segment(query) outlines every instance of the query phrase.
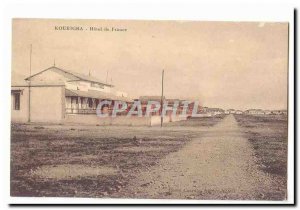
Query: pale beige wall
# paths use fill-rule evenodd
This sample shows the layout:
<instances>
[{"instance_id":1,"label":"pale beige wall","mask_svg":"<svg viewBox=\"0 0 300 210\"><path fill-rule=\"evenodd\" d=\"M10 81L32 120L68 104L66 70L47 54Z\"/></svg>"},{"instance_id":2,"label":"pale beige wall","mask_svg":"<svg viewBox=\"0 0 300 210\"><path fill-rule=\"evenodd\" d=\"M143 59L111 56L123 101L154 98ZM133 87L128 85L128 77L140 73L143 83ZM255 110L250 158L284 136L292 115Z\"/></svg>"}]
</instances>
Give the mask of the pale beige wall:
<instances>
[{"instance_id":1,"label":"pale beige wall","mask_svg":"<svg viewBox=\"0 0 300 210\"><path fill-rule=\"evenodd\" d=\"M66 101L65 86L61 87L61 96L60 94L61 102L61 112L62 110L61 115L61 120L62 122L65 118L66 114Z\"/></svg>"},{"instance_id":2,"label":"pale beige wall","mask_svg":"<svg viewBox=\"0 0 300 210\"><path fill-rule=\"evenodd\" d=\"M97 87L93 87L91 84L91 82L85 81L68 81L66 84L66 88L68 89L75 90L79 90L83 91L94 90L108 93L112 93L113 92L112 88L107 86L103 86L103 88Z\"/></svg>"},{"instance_id":3,"label":"pale beige wall","mask_svg":"<svg viewBox=\"0 0 300 210\"><path fill-rule=\"evenodd\" d=\"M49 86L45 87L31 87L31 104L30 108L31 112L30 117L31 115L31 122L52 122L57 123L61 122L65 115L65 90L64 86Z\"/></svg>"},{"instance_id":4,"label":"pale beige wall","mask_svg":"<svg viewBox=\"0 0 300 210\"><path fill-rule=\"evenodd\" d=\"M32 81L43 82L57 82L59 81L64 82L68 80L70 80L77 79L77 78L68 74L62 72L54 68L43 72L36 75L29 79Z\"/></svg>"},{"instance_id":5,"label":"pale beige wall","mask_svg":"<svg viewBox=\"0 0 300 210\"><path fill-rule=\"evenodd\" d=\"M160 125L161 123L161 116L151 116L151 126L153 126ZM163 123L167 123L171 122L171 116L164 116L163 119Z\"/></svg>"},{"instance_id":6,"label":"pale beige wall","mask_svg":"<svg viewBox=\"0 0 300 210\"><path fill-rule=\"evenodd\" d=\"M11 94L11 121L14 122L23 122L23 123L28 121L28 87L20 87L16 88L12 87L12 89L21 89L22 91L20 97L20 110L14 110L14 105L13 94Z\"/></svg>"}]
</instances>

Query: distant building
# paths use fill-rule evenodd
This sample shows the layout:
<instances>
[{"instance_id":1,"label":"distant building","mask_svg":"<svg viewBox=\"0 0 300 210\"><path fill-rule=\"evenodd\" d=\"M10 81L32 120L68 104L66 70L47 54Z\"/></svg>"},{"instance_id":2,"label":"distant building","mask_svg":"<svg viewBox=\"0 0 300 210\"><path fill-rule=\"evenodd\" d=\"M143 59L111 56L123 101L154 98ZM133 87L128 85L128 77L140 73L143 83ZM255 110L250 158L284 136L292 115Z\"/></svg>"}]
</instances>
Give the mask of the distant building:
<instances>
[{"instance_id":1,"label":"distant building","mask_svg":"<svg viewBox=\"0 0 300 210\"><path fill-rule=\"evenodd\" d=\"M177 109L176 112L177 115L181 114L183 109L183 105L182 101L184 100L176 99L166 99L164 100L168 102L168 107L174 107L174 104L177 103L178 103ZM173 114L173 112L169 112L171 111L167 112L168 115Z\"/></svg>"},{"instance_id":2,"label":"distant building","mask_svg":"<svg viewBox=\"0 0 300 210\"><path fill-rule=\"evenodd\" d=\"M134 99L137 101L139 100L141 103L143 115L145 115L149 101L161 102L161 99L165 100L165 97L161 98L161 96L140 96L139 99ZM161 114L161 110L159 110L159 111L151 113L151 115L159 115ZM156 105L153 105L153 109L154 107Z\"/></svg>"},{"instance_id":3,"label":"distant building","mask_svg":"<svg viewBox=\"0 0 300 210\"><path fill-rule=\"evenodd\" d=\"M287 115L288 111L287 113L287 110L272 110L271 114L278 115Z\"/></svg>"},{"instance_id":4,"label":"distant building","mask_svg":"<svg viewBox=\"0 0 300 210\"><path fill-rule=\"evenodd\" d=\"M235 114L236 110L234 109L228 109L226 112L226 113L231 114Z\"/></svg>"},{"instance_id":5,"label":"distant building","mask_svg":"<svg viewBox=\"0 0 300 210\"><path fill-rule=\"evenodd\" d=\"M265 114L264 110L260 109L248 109L250 110L246 110L245 113L245 114L254 115L264 115Z\"/></svg>"},{"instance_id":6,"label":"distant building","mask_svg":"<svg viewBox=\"0 0 300 210\"><path fill-rule=\"evenodd\" d=\"M288 111L287 113L287 110L270 110L254 109L248 109L250 110L247 110L243 113L247 114L256 115L287 115Z\"/></svg>"},{"instance_id":7,"label":"distant building","mask_svg":"<svg viewBox=\"0 0 300 210\"><path fill-rule=\"evenodd\" d=\"M182 102L186 100L176 99L169 99L165 97L161 98L161 96L140 96L139 99L134 99L140 101L142 106L143 114L145 114L147 106L149 101L155 101L160 103L162 98L162 102L165 103L167 102L167 107L171 107L170 108L174 107L175 103L179 103L178 104L176 112L177 115L182 113L183 108L183 104ZM194 103L190 103L188 106L187 111L186 111L189 116L192 112L194 105ZM166 114L169 115L173 114L173 111L175 110L168 110L167 109ZM160 115L160 114L161 109L159 112L153 113L151 114L154 115Z\"/></svg>"},{"instance_id":8,"label":"distant building","mask_svg":"<svg viewBox=\"0 0 300 210\"><path fill-rule=\"evenodd\" d=\"M272 111L270 110L264 110L264 113L267 115L271 115L272 113Z\"/></svg>"},{"instance_id":9,"label":"distant building","mask_svg":"<svg viewBox=\"0 0 300 210\"><path fill-rule=\"evenodd\" d=\"M213 116L223 114L226 112L222 109L220 108L215 108L203 107L202 110L202 112L200 113L207 114L207 116Z\"/></svg>"},{"instance_id":10,"label":"distant building","mask_svg":"<svg viewBox=\"0 0 300 210\"><path fill-rule=\"evenodd\" d=\"M237 110L236 109L235 114L243 114L243 111L239 110Z\"/></svg>"},{"instance_id":11,"label":"distant building","mask_svg":"<svg viewBox=\"0 0 300 210\"><path fill-rule=\"evenodd\" d=\"M141 103L142 104L147 105L149 101L155 101L160 102L161 100L161 96L140 96L139 99L135 99L135 100L139 100ZM163 97L163 100L165 100L165 97Z\"/></svg>"}]
</instances>

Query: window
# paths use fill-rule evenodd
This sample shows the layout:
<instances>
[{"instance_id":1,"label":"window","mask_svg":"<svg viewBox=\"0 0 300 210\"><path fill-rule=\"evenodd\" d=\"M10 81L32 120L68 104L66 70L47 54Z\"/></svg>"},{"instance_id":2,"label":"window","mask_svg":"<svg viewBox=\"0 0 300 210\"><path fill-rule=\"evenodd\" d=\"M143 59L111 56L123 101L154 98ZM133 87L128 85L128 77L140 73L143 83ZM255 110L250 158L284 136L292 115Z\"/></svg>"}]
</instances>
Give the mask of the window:
<instances>
[{"instance_id":1,"label":"window","mask_svg":"<svg viewBox=\"0 0 300 210\"><path fill-rule=\"evenodd\" d=\"M20 93L15 93L13 94L14 98L14 110L20 110Z\"/></svg>"},{"instance_id":2,"label":"window","mask_svg":"<svg viewBox=\"0 0 300 210\"><path fill-rule=\"evenodd\" d=\"M90 98L88 98L88 104L89 108L92 108L93 106L93 100Z\"/></svg>"},{"instance_id":3,"label":"window","mask_svg":"<svg viewBox=\"0 0 300 210\"><path fill-rule=\"evenodd\" d=\"M99 104L99 99L96 99L95 102L97 108Z\"/></svg>"},{"instance_id":4,"label":"window","mask_svg":"<svg viewBox=\"0 0 300 210\"><path fill-rule=\"evenodd\" d=\"M77 104L78 104L78 97L71 97L71 103L74 104L72 103Z\"/></svg>"},{"instance_id":5,"label":"window","mask_svg":"<svg viewBox=\"0 0 300 210\"><path fill-rule=\"evenodd\" d=\"M109 108L109 104L105 103L101 106L101 111L105 110L104 109L104 108L108 109ZM107 100L101 100L102 102Z\"/></svg>"}]
</instances>

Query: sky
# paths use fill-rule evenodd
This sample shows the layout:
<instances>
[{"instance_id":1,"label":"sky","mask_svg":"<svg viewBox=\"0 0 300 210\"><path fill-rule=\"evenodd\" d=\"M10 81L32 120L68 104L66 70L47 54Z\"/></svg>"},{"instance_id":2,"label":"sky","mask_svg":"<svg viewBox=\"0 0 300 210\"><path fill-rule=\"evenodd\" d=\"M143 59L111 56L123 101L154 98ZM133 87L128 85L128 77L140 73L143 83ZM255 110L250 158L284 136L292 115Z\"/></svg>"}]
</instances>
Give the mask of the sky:
<instances>
[{"instance_id":1,"label":"sky","mask_svg":"<svg viewBox=\"0 0 300 210\"><path fill-rule=\"evenodd\" d=\"M104 81L112 82L118 90L127 92L131 98L148 95L161 95L161 71L165 70L164 81L164 93L167 98L174 98L194 100L199 100L203 106L216 107L227 109L231 108L244 110L252 108L273 109L287 109L288 40L288 23L258 22L219 22L181 21L87 20L13 19L12 54L12 76L17 75L22 77L29 76L29 66L30 44L32 44L32 74L53 66L55 59L55 65L60 68L86 74L90 72L92 76ZM63 26L82 27L83 30L54 30ZM90 27L102 28L102 31L90 31ZM126 29L126 31L112 31L111 28ZM103 31L106 27L110 31Z\"/></svg>"}]
</instances>

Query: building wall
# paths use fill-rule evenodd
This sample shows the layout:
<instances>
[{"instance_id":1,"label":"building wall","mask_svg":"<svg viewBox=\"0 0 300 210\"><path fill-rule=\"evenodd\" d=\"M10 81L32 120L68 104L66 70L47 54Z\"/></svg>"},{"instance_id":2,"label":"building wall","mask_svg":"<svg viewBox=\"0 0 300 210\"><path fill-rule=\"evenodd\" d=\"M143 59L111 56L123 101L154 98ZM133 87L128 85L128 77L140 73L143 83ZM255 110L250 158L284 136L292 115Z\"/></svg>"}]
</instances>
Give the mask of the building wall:
<instances>
[{"instance_id":1,"label":"building wall","mask_svg":"<svg viewBox=\"0 0 300 210\"><path fill-rule=\"evenodd\" d=\"M65 90L64 86L36 86L30 88L30 105L31 103L30 110L31 122L61 123L87 124L88 125L116 125L139 126L151 126L160 125L160 116L142 117L133 117L119 116L115 118L100 118L94 114L89 115L77 114L66 114L65 111L66 103L71 104L65 101L70 97L65 97ZM19 88L11 88L17 90L22 90L20 97L20 110L13 110L13 96L11 99L11 118L12 122L28 122L29 112L29 87L23 87ZM164 124L172 121L185 120L176 116L164 116Z\"/></svg>"},{"instance_id":2,"label":"building wall","mask_svg":"<svg viewBox=\"0 0 300 210\"><path fill-rule=\"evenodd\" d=\"M14 122L21 122L23 123L28 122L28 87L13 88L12 86L13 91L14 90L21 90L20 97L20 110L14 110L14 103L13 94L11 94L11 121Z\"/></svg>"},{"instance_id":3,"label":"building wall","mask_svg":"<svg viewBox=\"0 0 300 210\"><path fill-rule=\"evenodd\" d=\"M128 94L126 92L120 91L115 91L115 94L118 96L124 97L128 97Z\"/></svg>"},{"instance_id":4,"label":"building wall","mask_svg":"<svg viewBox=\"0 0 300 210\"><path fill-rule=\"evenodd\" d=\"M108 86L104 85L99 85L102 87L96 87L92 86L92 83L88 81L69 81L71 82L66 82L66 88L68 89L75 90L79 90L83 91L94 90L109 93L113 92L112 88Z\"/></svg>"},{"instance_id":5,"label":"building wall","mask_svg":"<svg viewBox=\"0 0 300 210\"><path fill-rule=\"evenodd\" d=\"M30 110L31 122L51 122L58 123L62 121L65 117L65 90L64 86L41 86L39 87L31 87L31 93Z\"/></svg>"},{"instance_id":6,"label":"building wall","mask_svg":"<svg viewBox=\"0 0 300 210\"><path fill-rule=\"evenodd\" d=\"M53 69L50 69L34 76L31 79L30 77L30 81L35 82L57 82L62 81L60 82L65 82L69 80L72 80L79 79L71 75L58 70L55 68L51 68Z\"/></svg>"},{"instance_id":7,"label":"building wall","mask_svg":"<svg viewBox=\"0 0 300 210\"><path fill-rule=\"evenodd\" d=\"M102 88L92 86L92 83L89 83L88 85L88 89L91 90L95 90L104 92L108 93L112 93L113 92L113 88L109 86L103 85Z\"/></svg>"}]
</instances>

